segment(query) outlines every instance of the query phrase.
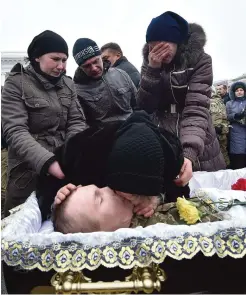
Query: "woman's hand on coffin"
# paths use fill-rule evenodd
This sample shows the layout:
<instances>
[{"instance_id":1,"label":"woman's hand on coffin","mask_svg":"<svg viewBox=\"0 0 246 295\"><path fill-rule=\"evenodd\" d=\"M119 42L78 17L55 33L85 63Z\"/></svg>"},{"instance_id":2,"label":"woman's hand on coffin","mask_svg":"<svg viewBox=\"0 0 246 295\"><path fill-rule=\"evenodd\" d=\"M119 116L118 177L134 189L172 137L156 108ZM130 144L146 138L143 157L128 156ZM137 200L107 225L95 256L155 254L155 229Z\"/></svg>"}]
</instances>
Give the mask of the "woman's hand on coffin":
<instances>
[{"instance_id":1,"label":"woman's hand on coffin","mask_svg":"<svg viewBox=\"0 0 246 295\"><path fill-rule=\"evenodd\" d=\"M192 167L192 163L189 159L185 158L184 159L184 163L182 167L178 178L174 180L175 184L178 186L183 186L187 185L192 177L192 171L193 173Z\"/></svg>"},{"instance_id":2,"label":"woman's hand on coffin","mask_svg":"<svg viewBox=\"0 0 246 295\"><path fill-rule=\"evenodd\" d=\"M57 193L57 194L55 198L54 205L58 205L62 203L66 198L67 197L74 191L77 189L77 186L74 185L70 183L66 185L60 189Z\"/></svg>"},{"instance_id":3,"label":"woman's hand on coffin","mask_svg":"<svg viewBox=\"0 0 246 295\"><path fill-rule=\"evenodd\" d=\"M145 217L151 217L154 213L156 209L160 204L160 201L158 197L156 196L149 197L145 196L141 196L139 199L140 202L136 205L134 207L134 213L136 213L138 215L142 215Z\"/></svg>"},{"instance_id":4,"label":"woman's hand on coffin","mask_svg":"<svg viewBox=\"0 0 246 295\"><path fill-rule=\"evenodd\" d=\"M58 162L56 161L52 163L49 168L48 171L49 174L54 176L55 177L59 179L63 179L65 176L61 169L61 168Z\"/></svg>"}]
</instances>

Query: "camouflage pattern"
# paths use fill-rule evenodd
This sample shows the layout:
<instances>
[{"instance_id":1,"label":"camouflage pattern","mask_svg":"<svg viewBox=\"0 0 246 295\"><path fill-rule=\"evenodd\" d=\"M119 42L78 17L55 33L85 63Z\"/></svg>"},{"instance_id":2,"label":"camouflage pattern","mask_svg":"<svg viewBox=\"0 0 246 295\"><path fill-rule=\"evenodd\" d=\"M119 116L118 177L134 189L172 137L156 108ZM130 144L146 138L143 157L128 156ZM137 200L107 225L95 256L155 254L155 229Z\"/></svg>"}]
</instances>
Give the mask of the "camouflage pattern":
<instances>
[{"instance_id":1,"label":"camouflage pattern","mask_svg":"<svg viewBox=\"0 0 246 295\"><path fill-rule=\"evenodd\" d=\"M222 129L221 134L217 134L218 139L220 144L221 151L224 157L227 167L230 163L227 149L229 128L229 122L227 119L226 107L223 102L222 98L217 94L215 93L212 97L211 101L210 102L210 114L211 114L214 127L218 127Z\"/></svg>"},{"instance_id":2,"label":"camouflage pattern","mask_svg":"<svg viewBox=\"0 0 246 295\"><path fill-rule=\"evenodd\" d=\"M180 219L178 211L176 207L176 202L171 202L173 203L169 203L159 206L154 214L150 218L146 218L142 216L134 216L130 227L133 228L140 226L145 227L159 223L163 223L173 225L179 225L186 224L186 222ZM212 205L205 204L205 203L196 198L192 198L192 202L196 203L200 211L208 213L207 214L207 215L201 218L201 222L211 222L223 220L223 219L222 215L213 209Z\"/></svg>"}]
</instances>

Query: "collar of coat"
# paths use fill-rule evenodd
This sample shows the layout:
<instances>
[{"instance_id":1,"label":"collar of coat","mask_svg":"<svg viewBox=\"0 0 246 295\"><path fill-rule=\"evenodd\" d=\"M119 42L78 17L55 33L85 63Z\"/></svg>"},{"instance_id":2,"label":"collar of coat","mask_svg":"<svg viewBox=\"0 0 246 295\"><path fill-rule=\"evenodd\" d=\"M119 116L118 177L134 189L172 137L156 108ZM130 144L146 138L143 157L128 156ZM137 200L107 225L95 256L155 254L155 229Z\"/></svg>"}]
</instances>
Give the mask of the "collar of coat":
<instances>
[{"instance_id":1,"label":"collar of coat","mask_svg":"<svg viewBox=\"0 0 246 295\"><path fill-rule=\"evenodd\" d=\"M94 81L95 80L90 77L88 77L80 67L78 67L75 72L74 78L73 79L76 84L87 84L92 81ZM103 61L104 75L107 72L110 67L110 62L107 61ZM100 77L99 79L101 79Z\"/></svg>"},{"instance_id":2,"label":"collar of coat","mask_svg":"<svg viewBox=\"0 0 246 295\"><path fill-rule=\"evenodd\" d=\"M113 67L115 67L119 66L122 62L127 61L128 61L126 57L124 56L120 57L114 64Z\"/></svg>"},{"instance_id":3,"label":"collar of coat","mask_svg":"<svg viewBox=\"0 0 246 295\"><path fill-rule=\"evenodd\" d=\"M19 63L18 63L11 69L11 73L26 73L32 76L37 80L43 85L45 89L50 89L54 87L64 88L64 77L61 77L61 78L55 85L50 82L44 77L36 72L31 65L26 66L28 67L23 67L23 65Z\"/></svg>"},{"instance_id":4,"label":"collar of coat","mask_svg":"<svg viewBox=\"0 0 246 295\"><path fill-rule=\"evenodd\" d=\"M173 63L175 64L176 68L184 69L188 67L194 67L198 61L200 57L204 52L204 47L206 43L206 35L203 28L199 25L194 23L190 23L189 26L189 36L188 40L185 44L181 44L178 48L178 50L175 58ZM148 63L149 45L146 43L143 48L143 53L144 63Z\"/></svg>"}]
</instances>

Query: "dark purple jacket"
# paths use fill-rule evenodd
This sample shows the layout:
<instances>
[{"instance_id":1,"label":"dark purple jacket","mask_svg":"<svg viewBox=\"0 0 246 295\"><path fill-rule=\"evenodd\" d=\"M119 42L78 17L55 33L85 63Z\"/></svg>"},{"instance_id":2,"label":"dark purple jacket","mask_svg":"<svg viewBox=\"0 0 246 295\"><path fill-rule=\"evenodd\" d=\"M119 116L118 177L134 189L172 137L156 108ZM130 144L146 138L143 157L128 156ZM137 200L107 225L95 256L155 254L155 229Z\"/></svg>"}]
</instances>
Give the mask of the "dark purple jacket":
<instances>
[{"instance_id":1,"label":"dark purple jacket","mask_svg":"<svg viewBox=\"0 0 246 295\"><path fill-rule=\"evenodd\" d=\"M154 69L148 66L148 57L149 51L148 44L145 44L143 51L144 60L142 66L140 88L138 92L137 99L138 106L153 115L153 120L160 126L178 135L183 146L184 156L192 161L193 165L193 170L210 171L225 169L226 165L220 150L220 148L212 122L212 119L209 112L212 80L213 80L211 57L205 53L203 48L206 42L206 36L202 27L196 24L190 24L190 36L187 43L180 46L173 63L161 69Z\"/></svg>"}]
</instances>

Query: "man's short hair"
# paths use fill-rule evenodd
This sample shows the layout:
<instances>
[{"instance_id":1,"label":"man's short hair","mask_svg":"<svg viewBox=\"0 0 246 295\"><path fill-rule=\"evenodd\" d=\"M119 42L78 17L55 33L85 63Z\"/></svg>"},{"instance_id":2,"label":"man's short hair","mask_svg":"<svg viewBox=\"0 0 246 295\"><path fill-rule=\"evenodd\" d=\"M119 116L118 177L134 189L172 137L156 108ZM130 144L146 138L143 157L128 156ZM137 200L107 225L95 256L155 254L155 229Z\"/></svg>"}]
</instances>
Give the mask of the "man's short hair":
<instances>
[{"instance_id":1,"label":"man's short hair","mask_svg":"<svg viewBox=\"0 0 246 295\"><path fill-rule=\"evenodd\" d=\"M121 47L116 43L111 42L109 43L108 43L101 47L101 52L103 52L103 51L108 49L118 52L123 56L123 53Z\"/></svg>"},{"instance_id":2,"label":"man's short hair","mask_svg":"<svg viewBox=\"0 0 246 295\"><path fill-rule=\"evenodd\" d=\"M69 214L69 203L71 199L73 193L77 193L75 192L74 192L69 196L60 204L54 207L52 216L53 226L54 224L54 229L56 232L60 232L64 234L71 233L76 233L80 232L83 233L88 233L98 231L100 231L100 227L97 221L94 216L92 216L88 215L86 211L81 208L81 211L77 214Z\"/></svg>"},{"instance_id":3,"label":"man's short hair","mask_svg":"<svg viewBox=\"0 0 246 295\"><path fill-rule=\"evenodd\" d=\"M224 89L227 90L227 85L223 84L218 84L217 87L219 86L223 86Z\"/></svg>"}]
</instances>

